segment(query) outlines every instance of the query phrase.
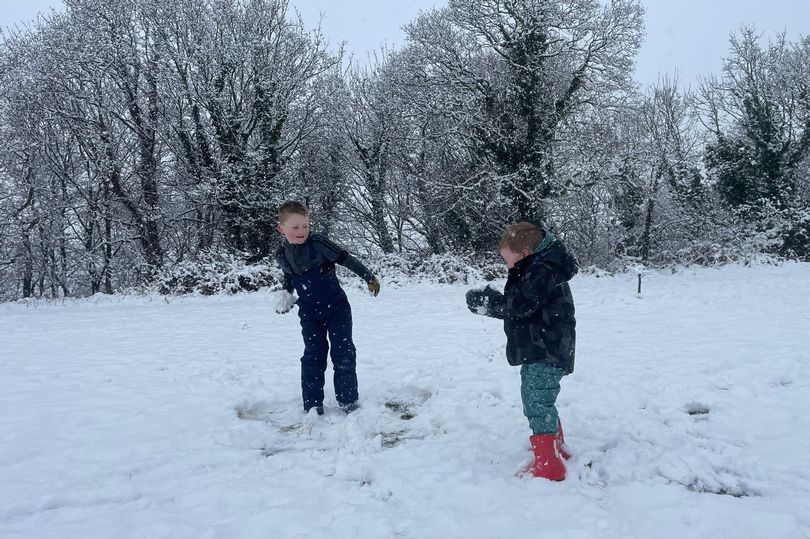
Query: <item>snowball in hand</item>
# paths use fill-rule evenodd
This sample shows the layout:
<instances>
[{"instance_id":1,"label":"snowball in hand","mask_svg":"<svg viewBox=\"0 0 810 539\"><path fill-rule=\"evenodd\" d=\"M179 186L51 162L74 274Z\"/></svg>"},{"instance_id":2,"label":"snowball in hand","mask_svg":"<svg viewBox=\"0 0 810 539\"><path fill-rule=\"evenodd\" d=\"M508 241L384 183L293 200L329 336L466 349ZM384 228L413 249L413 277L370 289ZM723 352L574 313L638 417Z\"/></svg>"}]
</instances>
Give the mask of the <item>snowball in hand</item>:
<instances>
[{"instance_id":1,"label":"snowball in hand","mask_svg":"<svg viewBox=\"0 0 810 539\"><path fill-rule=\"evenodd\" d=\"M296 298L294 295L286 290L278 290L273 295L272 300L273 308L277 313L282 314L289 312L295 304Z\"/></svg>"}]
</instances>

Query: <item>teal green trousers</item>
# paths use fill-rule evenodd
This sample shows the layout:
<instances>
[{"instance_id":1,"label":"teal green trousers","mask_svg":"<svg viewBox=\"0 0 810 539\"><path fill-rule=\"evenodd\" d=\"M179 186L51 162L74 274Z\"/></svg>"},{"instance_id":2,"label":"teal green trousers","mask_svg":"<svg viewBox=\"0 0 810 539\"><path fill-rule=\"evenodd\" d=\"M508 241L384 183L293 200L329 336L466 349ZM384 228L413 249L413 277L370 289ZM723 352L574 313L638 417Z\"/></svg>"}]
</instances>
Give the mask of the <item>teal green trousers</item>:
<instances>
[{"instance_id":1,"label":"teal green trousers","mask_svg":"<svg viewBox=\"0 0 810 539\"><path fill-rule=\"evenodd\" d=\"M534 363L521 366L521 395L524 414L527 418L533 434L556 434L558 429L558 412L554 403L560 390L560 381L565 374L564 370L541 363Z\"/></svg>"}]
</instances>

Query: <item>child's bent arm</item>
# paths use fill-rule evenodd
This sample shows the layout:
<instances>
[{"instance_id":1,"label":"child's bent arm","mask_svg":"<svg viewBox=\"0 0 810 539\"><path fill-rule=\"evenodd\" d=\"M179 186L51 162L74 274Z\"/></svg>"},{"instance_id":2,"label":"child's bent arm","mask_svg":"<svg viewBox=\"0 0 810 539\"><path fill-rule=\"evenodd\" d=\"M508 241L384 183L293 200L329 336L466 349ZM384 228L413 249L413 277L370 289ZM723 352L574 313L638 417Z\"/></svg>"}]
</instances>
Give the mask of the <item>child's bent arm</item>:
<instances>
[{"instance_id":1,"label":"child's bent arm","mask_svg":"<svg viewBox=\"0 0 810 539\"><path fill-rule=\"evenodd\" d=\"M489 296L488 313L486 315L497 319L504 319L506 316L506 299L503 294L489 287L486 287L493 292Z\"/></svg>"},{"instance_id":2,"label":"child's bent arm","mask_svg":"<svg viewBox=\"0 0 810 539\"><path fill-rule=\"evenodd\" d=\"M360 277L367 283L374 277L371 271L369 270L358 260L350 253L327 238L318 234L312 236L312 240L316 250L329 261L335 263L342 265Z\"/></svg>"},{"instance_id":3,"label":"child's bent arm","mask_svg":"<svg viewBox=\"0 0 810 539\"><path fill-rule=\"evenodd\" d=\"M466 293L466 300L468 308L472 313L499 319L505 318L505 309L506 301L504 295L488 286L483 289L471 290Z\"/></svg>"},{"instance_id":4,"label":"child's bent arm","mask_svg":"<svg viewBox=\"0 0 810 539\"><path fill-rule=\"evenodd\" d=\"M292 282L289 275L285 272L283 272L282 287L282 289L290 293L292 293L294 289Z\"/></svg>"}]
</instances>

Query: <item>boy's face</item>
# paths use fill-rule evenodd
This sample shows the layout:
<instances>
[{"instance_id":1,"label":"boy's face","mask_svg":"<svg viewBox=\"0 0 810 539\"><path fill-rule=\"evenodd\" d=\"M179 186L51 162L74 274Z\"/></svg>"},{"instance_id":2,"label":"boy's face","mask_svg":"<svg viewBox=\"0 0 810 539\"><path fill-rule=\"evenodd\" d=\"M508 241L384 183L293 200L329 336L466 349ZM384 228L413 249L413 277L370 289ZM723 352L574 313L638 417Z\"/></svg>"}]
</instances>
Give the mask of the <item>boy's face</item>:
<instances>
[{"instance_id":1,"label":"boy's face","mask_svg":"<svg viewBox=\"0 0 810 539\"><path fill-rule=\"evenodd\" d=\"M287 240L290 244L303 244L309 236L309 216L294 213L286 215L283 221L277 226L277 230L284 235Z\"/></svg>"},{"instance_id":2,"label":"boy's face","mask_svg":"<svg viewBox=\"0 0 810 539\"><path fill-rule=\"evenodd\" d=\"M507 247L500 248L500 253L506 263L508 269L512 269L517 262L529 255L529 251L525 249L520 253L516 253Z\"/></svg>"}]
</instances>

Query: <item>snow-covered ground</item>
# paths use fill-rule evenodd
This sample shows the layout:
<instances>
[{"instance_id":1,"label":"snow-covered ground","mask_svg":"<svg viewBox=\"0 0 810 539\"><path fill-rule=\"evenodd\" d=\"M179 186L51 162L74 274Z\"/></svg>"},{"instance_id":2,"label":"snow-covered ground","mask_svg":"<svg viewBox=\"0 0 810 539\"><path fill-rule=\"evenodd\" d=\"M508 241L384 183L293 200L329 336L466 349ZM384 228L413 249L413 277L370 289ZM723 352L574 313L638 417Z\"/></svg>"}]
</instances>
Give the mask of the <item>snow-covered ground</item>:
<instances>
[{"instance_id":1,"label":"snow-covered ground","mask_svg":"<svg viewBox=\"0 0 810 539\"><path fill-rule=\"evenodd\" d=\"M351 288L362 409L348 416L337 410L329 380L325 417L306 417L300 409L299 362L302 346L296 314L275 315L268 293L206 298L103 298L68 302L0 305L0 537L340 538L431 537L497 538L810 538L810 264L658 272L645 277L643 294L637 297L635 276L577 276L572 283L578 318L577 372L565 379L558 402L573 457L563 484L513 476L529 460L528 429L520 409L518 369L506 365L501 322L469 314L462 300L467 287L423 284L384 289L377 299Z\"/></svg>"}]
</instances>

